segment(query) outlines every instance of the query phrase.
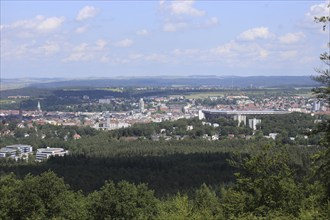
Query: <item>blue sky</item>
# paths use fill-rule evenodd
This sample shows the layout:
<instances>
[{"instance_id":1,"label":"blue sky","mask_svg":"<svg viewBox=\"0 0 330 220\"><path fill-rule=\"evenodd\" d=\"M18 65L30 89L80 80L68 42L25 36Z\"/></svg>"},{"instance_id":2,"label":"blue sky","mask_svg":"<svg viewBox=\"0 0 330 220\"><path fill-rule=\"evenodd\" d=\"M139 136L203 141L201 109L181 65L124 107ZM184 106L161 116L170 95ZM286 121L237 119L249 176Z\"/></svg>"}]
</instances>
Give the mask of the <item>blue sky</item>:
<instances>
[{"instance_id":1,"label":"blue sky","mask_svg":"<svg viewBox=\"0 0 330 220\"><path fill-rule=\"evenodd\" d=\"M1 78L32 77L66 77L70 78L91 77L148 76L168 75L172 76L203 75L235 75L239 76L260 75L313 75L315 68L324 68L318 58L320 53L328 50L329 28L323 32L321 24L314 24L313 17L329 14L328 1L213 1L105 1L5 1L1 0Z\"/></svg>"}]
</instances>

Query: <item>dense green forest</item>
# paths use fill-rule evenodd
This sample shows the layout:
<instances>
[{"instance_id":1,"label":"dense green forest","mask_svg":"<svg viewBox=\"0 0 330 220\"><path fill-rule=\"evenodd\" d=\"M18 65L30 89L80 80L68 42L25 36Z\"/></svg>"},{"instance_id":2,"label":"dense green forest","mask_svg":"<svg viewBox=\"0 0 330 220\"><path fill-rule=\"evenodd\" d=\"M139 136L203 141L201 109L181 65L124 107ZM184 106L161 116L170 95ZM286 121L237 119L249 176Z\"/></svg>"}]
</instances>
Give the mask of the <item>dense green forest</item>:
<instances>
[{"instance_id":1,"label":"dense green forest","mask_svg":"<svg viewBox=\"0 0 330 220\"><path fill-rule=\"evenodd\" d=\"M314 160L312 156L326 148L319 145L324 135L320 132L313 134L310 130L316 130L320 124L314 123L315 119L323 119L304 114L295 113L281 116L263 116L262 122L255 135L251 135L253 131L244 125L237 127L237 122L224 118L215 119L209 123L218 123L220 127L215 127L196 119L184 119L159 123L137 124L131 127L108 132L95 130L89 127L70 127L34 124L30 127L17 128L18 121L2 121L0 131L13 130L15 135L3 136L0 141L0 147L17 143L31 144L35 149L42 147L63 147L70 151L70 155L62 157L54 157L42 163L35 163L32 157L29 162L6 160L0 160L1 176L0 202L1 218L16 219L20 216L31 219L119 219L261 219L265 218L292 219L326 219L330 216L325 185L320 182L315 174ZM277 140L264 138L266 132L280 132ZM205 134L212 135L220 132L220 139L215 141L204 139ZM293 136L297 137L309 135L307 140L288 141L288 137ZM154 135L174 138L167 140L161 137L158 141L152 140ZM73 138L74 133L82 136L78 141ZM236 134L235 138L228 138L227 133ZM187 125L192 125L194 129L187 131ZM243 138L250 135L250 139Z\"/></svg>"},{"instance_id":2,"label":"dense green forest","mask_svg":"<svg viewBox=\"0 0 330 220\"><path fill-rule=\"evenodd\" d=\"M197 187L189 193L181 192L160 196L156 196L152 187L141 183L130 183L126 181L106 181L96 190L86 194L71 188L65 183L66 177L60 178L51 170L38 175L27 175L18 179L14 174L2 175L0 181L0 219L330 219L330 204L327 200L325 187L318 181L312 179L310 173L302 176L299 170L292 166L286 148L267 145L257 150L253 156L235 155L229 160L230 165L236 168L235 176L236 184L221 184L209 185L204 183ZM63 158L62 162L70 169L69 158ZM70 173L78 178L80 173ZM177 181L183 177L177 176L173 181ZM166 175L163 181L168 181ZM133 163L132 167L138 166ZM176 162L182 158L178 157Z\"/></svg>"}]
</instances>

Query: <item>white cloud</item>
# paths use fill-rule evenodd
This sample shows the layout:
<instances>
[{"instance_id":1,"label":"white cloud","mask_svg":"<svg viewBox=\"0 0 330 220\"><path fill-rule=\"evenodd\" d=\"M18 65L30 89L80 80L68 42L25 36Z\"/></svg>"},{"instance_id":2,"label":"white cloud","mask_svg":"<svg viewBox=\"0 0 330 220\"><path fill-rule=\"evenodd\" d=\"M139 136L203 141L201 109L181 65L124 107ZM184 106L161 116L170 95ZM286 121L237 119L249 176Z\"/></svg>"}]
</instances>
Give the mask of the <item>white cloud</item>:
<instances>
[{"instance_id":1,"label":"white cloud","mask_svg":"<svg viewBox=\"0 0 330 220\"><path fill-rule=\"evenodd\" d=\"M81 52L78 52L70 54L67 58L63 59L64 62L70 62L87 61L92 60L94 58L93 55Z\"/></svg>"},{"instance_id":2,"label":"white cloud","mask_svg":"<svg viewBox=\"0 0 330 220\"><path fill-rule=\"evenodd\" d=\"M289 33L285 35L279 37L279 39L280 43L287 44L292 44L296 43L300 41L304 38L305 38L305 36L302 32L299 32L295 33Z\"/></svg>"},{"instance_id":3,"label":"white cloud","mask_svg":"<svg viewBox=\"0 0 330 220\"><path fill-rule=\"evenodd\" d=\"M44 20L37 26L37 30L42 31L40 32L50 31L54 30L61 26L65 19L64 17L51 17Z\"/></svg>"},{"instance_id":4,"label":"white cloud","mask_svg":"<svg viewBox=\"0 0 330 220\"><path fill-rule=\"evenodd\" d=\"M193 56L199 53L201 51L197 49L177 49L179 48L175 49L172 52L172 54L179 56L183 56L181 55L188 56Z\"/></svg>"},{"instance_id":5,"label":"white cloud","mask_svg":"<svg viewBox=\"0 0 330 220\"><path fill-rule=\"evenodd\" d=\"M49 32L53 31L61 26L65 20L65 17L49 17L47 18L41 15L37 15L36 17L32 19L22 20L15 21L14 23L5 25L1 25L3 30L8 29L13 29L28 30L40 32Z\"/></svg>"},{"instance_id":6,"label":"white cloud","mask_svg":"<svg viewBox=\"0 0 330 220\"><path fill-rule=\"evenodd\" d=\"M143 58L147 61L151 61L162 62L166 62L167 60L165 55L156 53L152 53L154 54L147 55Z\"/></svg>"},{"instance_id":7,"label":"white cloud","mask_svg":"<svg viewBox=\"0 0 330 220\"><path fill-rule=\"evenodd\" d=\"M86 32L89 26L87 25L86 25L76 28L75 32L78 34L81 34Z\"/></svg>"},{"instance_id":8,"label":"white cloud","mask_svg":"<svg viewBox=\"0 0 330 220\"><path fill-rule=\"evenodd\" d=\"M51 56L59 52L60 52L60 43L56 41L52 40L48 40L44 42L39 42L34 40L25 42L23 43L18 43L15 41L11 41L5 40L5 42L1 42L1 58L8 60L17 60L21 59L28 60L39 60L39 61Z\"/></svg>"},{"instance_id":9,"label":"white cloud","mask_svg":"<svg viewBox=\"0 0 330 220\"><path fill-rule=\"evenodd\" d=\"M253 28L245 31L241 33L238 37L238 39L242 40L251 41L259 38L263 39L267 39L267 38L271 37L272 34L269 32L268 28L264 27L256 27L258 28Z\"/></svg>"},{"instance_id":10,"label":"white cloud","mask_svg":"<svg viewBox=\"0 0 330 220\"><path fill-rule=\"evenodd\" d=\"M110 58L107 56L105 55L100 58L100 62L105 63L109 62Z\"/></svg>"},{"instance_id":11,"label":"white cloud","mask_svg":"<svg viewBox=\"0 0 330 220\"><path fill-rule=\"evenodd\" d=\"M264 49L260 49L259 52L259 57L262 59L266 59L268 57L269 53L268 51Z\"/></svg>"},{"instance_id":12,"label":"white cloud","mask_svg":"<svg viewBox=\"0 0 330 220\"><path fill-rule=\"evenodd\" d=\"M328 7L327 7L330 2L329 0L327 0L322 3L316 4L315 4L310 7L308 12L306 12L304 18L300 21L298 22L298 26L305 28L318 29L320 33L321 31L321 25L316 23L314 20L315 20L315 17L328 16L329 16L330 12L330 8Z\"/></svg>"},{"instance_id":13,"label":"white cloud","mask_svg":"<svg viewBox=\"0 0 330 220\"><path fill-rule=\"evenodd\" d=\"M246 67L255 65L261 61L265 61L270 56L271 52L266 46L255 43L248 43L238 42L234 40L214 48L207 50L206 53L201 56L203 61L213 63L223 63L229 66L235 66Z\"/></svg>"},{"instance_id":14,"label":"white cloud","mask_svg":"<svg viewBox=\"0 0 330 220\"><path fill-rule=\"evenodd\" d=\"M218 18L214 17L213 17L206 19L193 23L189 21L180 21L182 22L172 21L173 22L168 21L163 24L163 31L168 32L173 32L185 30L190 29L197 29L210 28L215 26L219 24L219 22Z\"/></svg>"},{"instance_id":15,"label":"white cloud","mask_svg":"<svg viewBox=\"0 0 330 220\"><path fill-rule=\"evenodd\" d=\"M74 50L72 51L81 52L85 52L87 50L88 46L88 44L86 43L82 43L80 44L72 49Z\"/></svg>"},{"instance_id":16,"label":"white cloud","mask_svg":"<svg viewBox=\"0 0 330 220\"><path fill-rule=\"evenodd\" d=\"M176 32L176 31L185 29L189 27L189 24L185 22L179 22L177 23L165 23L163 27L163 31L168 32Z\"/></svg>"},{"instance_id":17,"label":"white cloud","mask_svg":"<svg viewBox=\"0 0 330 220\"><path fill-rule=\"evenodd\" d=\"M166 55L164 54L156 53L148 54L136 53L132 53L126 58L128 58L127 60L131 62L136 61L134 62L139 61L156 62L164 63L168 61L168 59Z\"/></svg>"},{"instance_id":18,"label":"white cloud","mask_svg":"<svg viewBox=\"0 0 330 220\"><path fill-rule=\"evenodd\" d=\"M98 39L100 40L95 41L95 43L86 43L86 42L79 44L75 46L72 45L67 47L69 47L70 54L65 58L61 61L68 62L89 61L93 61L97 60L101 62L106 62L107 55L108 49L107 44L108 46L108 42L102 39Z\"/></svg>"},{"instance_id":19,"label":"white cloud","mask_svg":"<svg viewBox=\"0 0 330 220\"><path fill-rule=\"evenodd\" d=\"M94 54L92 53L91 53L90 49L89 44L85 43L82 43L72 48L72 51L70 55L62 60L62 61L67 62L87 61L91 60L94 58Z\"/></svg>"},{"instance_id":20,"label":"white cloud","mask_svg":"<svg viewBox=\"0 0 330 220\"><path fill-rule=\"evenodd\" d=\"M186 0L184 1L172 1L170 5L168 7L171 13L175 15L182 15L197 16L201 16L205 15L205 11L199 10L193 7L195 1L193 0Z\"/></svg>"},{"instance_id":21,"label":"white cloud","mask_svg":"<svg viewBox=\"0 0 330 220\"><path fill-rule=\"evenodd\" d=\"M281 59L285 60L289 59L293 59L297 57L298 52L296 51L291 50L289 51L284 51L279 53L281 54L279 54Z\"/></svg>"},{"instance_id":22,"label":"white cloud","mask_svg":"<svg viewBox=\"0 0 330 220\"><path fill-rule=\"evenodd\" d=\"M129 59L136 60L141 59L145 56L143 54L139 53L134 53L132 55L131 53L128 57Z\"/></svg>"},{"instance_id":23,"label":"white cloud","mask_svg":"<svg viewBox=\"0 0 330 220\"><path fill-rule=\"evenodd\" d=\"M219 24L219 19L214 16L212 17L206 16L206 12L195 7L195 0L180 0L174 1L160 0L159 3L161 11L164 15L163 20L163 24L162 29L166 32L173 32L185 30L196 29L200 29L213 27Z\"/></svg>"},{"instance_id":24,"label":"white cloud","mask_svg":"<svg viewBox=\"0 0 330 220\"><path fill-rule=\"evenodd\" d=\"M6 60L15 60L23 58L27 55L25 54L30 54L31 57L31 49L33 46L34 48L34 43L31 44L27 43L15 45L11 44L13 43L8 42L7 41L5 45L2 40L1 43L1 51L0 56L1 54L1 59Z\"/></svg>"},{"instance_id":25,"label":"white cloud","mask_svg":"<svg viewBox=\"0 0 330 220\"><path fill-rule=\"evenodd\" d=\"M192 16L196 16L200 17L205 15L205 11L201 10L198 9L194 7L195 0L188 0L174 1L170 1L160 0L159 3L160 8L165 11L167 11L172 15L180 16L181 15Z\"/></svg>"},{"instance_id":26,"label":"white cloud","mask_svg":"<svg viewBox=\"0 0 330 220\"><path fill-rule=\"evenodd\" d=\"M205 21L203 26L206 27L211 27L215 26L219 24L219 19L216 17L213 17L209 18L209 19Z\"/></svg>"},{"instance_id":27,"label":"white cloud","mask_svg":"<svg viewBox=\"0 0 330 220\"><path fill-rule=\"evenodd\" d=\"M314 5L311 6L309 11L305 14L306 16L311 18L314 19L314 17L323 16L329 16L330 12L330 11L329 7L327 7L330 2L329 0L328 0L323 3L318 4Z\"/></svg>"},{"instance_id":28,"label":"white cloud","mask_svg":"<svg viewBox=\"0 0 330 220\"><path fill-rule=\"evenodd\" d=\"M47 55L51 55L56 53L60 51L60 47L58 43L57 42L47 41L46 40L45 44L40 47L40 48L46 56Z\"/></svg>"},{"instance_id":29,"label":"white cloud","mask_svg":"<svg viewBox=\"0 0 330 220\"><path fill-rule=\"evenodd\" d=\"M136 33L137 35L142 36L146 36L150 33L145 29L140 29L142 30L137 30Z\"/></svg>"},{"instance_id":30,"label":"white cloud","mask_svg":"<svg viewBox=\"0 0 330 220\"><path fill-rule=\"evenodd\" d=\"M95 44L96 44L96 48L97 50L101 50L105 49L108 43L104 40L102 39L98 39L100 40L97 40Z\"/></svg>"},{"instance_id":31,"label":"white cloud","mask_svg":"<svg viewBox=\"0 0 330 220\"><path fill-rule=\"evenodd\" d=\"M85 6L85 7L81 9L78 13L77 17L76 18L77 21L81 21L87 19L95 17L98 13L99 11L98 9L92 6Z\"/></svg>"},{"instance_id":32,"label":"white cloud","mask_svg":"<svg viewBox=\"0 0 330 220\"><path fill-rule=\"evenodd\" d=\"M114 43L114 46L119 47L129 47L133 44L133 40L127 38L122 40L121 40Z\"/></svg>"}]
</instances>

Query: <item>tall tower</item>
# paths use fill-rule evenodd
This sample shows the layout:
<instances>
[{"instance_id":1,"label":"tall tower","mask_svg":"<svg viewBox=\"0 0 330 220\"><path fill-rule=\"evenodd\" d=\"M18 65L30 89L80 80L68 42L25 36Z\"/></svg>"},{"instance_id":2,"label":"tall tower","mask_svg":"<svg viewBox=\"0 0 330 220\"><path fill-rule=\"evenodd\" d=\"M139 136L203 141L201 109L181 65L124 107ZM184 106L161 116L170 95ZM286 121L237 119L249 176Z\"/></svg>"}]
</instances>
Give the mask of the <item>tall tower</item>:
<instances>
[{"instance_id":1,"label":"tall tower","mask_svg":"<svg viewBox=\"0 0 330 220\"><path fill-rule=\"evenodd\" d=\"M139 101L139 110L142 114L144 111L144 101L142 97Z\"/></svg>"},{"instance_id":2,"label":"tall tower","mask_svg":"<svg viewBox=\"0 0 330 220\"><path fill-rule=\"evenodd\" d=\"M40 114L42 112L41 108L40 101L38 101L37 110Z\"/></svg>"}]
</instances>

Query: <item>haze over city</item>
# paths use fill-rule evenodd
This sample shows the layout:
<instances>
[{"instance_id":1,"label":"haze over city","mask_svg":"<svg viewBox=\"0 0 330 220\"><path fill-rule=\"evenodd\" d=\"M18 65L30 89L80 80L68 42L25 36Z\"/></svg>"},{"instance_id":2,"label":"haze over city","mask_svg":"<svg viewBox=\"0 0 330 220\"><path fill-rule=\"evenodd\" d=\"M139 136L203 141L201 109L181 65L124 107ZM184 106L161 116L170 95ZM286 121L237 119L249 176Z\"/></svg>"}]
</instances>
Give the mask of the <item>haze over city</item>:
<instances>
[{"instance_id":1,"label":"haze over city","mask_svg":"<svg viewBox=\"0 0 330 220\"><path fill-rule=\"evenodd\" d=\"M329 15L328 1L162 1L1 1L1 78L38 77L95 77L181 75L235 75L239 76L262 75L314 75L314 68L323 67L319 59L319 54L328 50L326 46L329 36L329 27L322 31L322 24L314 23L314 16Z\"/></svg>"}]
</instances>

